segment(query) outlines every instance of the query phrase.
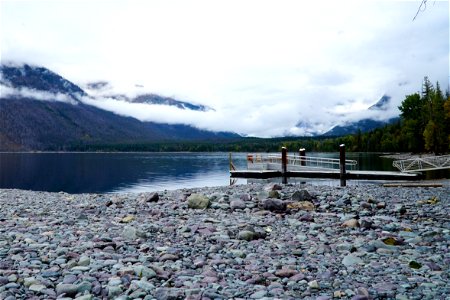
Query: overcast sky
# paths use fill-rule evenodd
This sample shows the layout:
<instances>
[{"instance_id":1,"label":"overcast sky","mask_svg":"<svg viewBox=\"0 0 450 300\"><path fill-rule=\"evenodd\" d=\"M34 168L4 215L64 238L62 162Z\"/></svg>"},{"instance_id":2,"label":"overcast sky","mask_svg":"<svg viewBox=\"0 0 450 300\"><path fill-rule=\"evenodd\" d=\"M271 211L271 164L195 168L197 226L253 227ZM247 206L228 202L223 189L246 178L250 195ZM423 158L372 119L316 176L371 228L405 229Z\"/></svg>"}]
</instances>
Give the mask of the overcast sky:
<instances>
[{"instance_id":1,"label":"overcast sky","mask_svg":"<svg viewBox=\"0 0 450 300\"><path fill-rule=\"evenodd\" d=\"M192 124L207 129L232 131L247 135L270 136L293 134L301 135L313 131L325 131L336 124L366 116L365 110L385 94L392 96L392 109L372 117L387 118L398 114L397 107L406 95L419 91L424 76L429 76L432 82L439 81L444 89L449 86L449 1L429 1L413 22L421 1L353 1L215 0L163 0L159 1L109 0L53 0L0 0L0 40L2 61L24 62L44 66L83 87L89 82L102 80L110 82L110 89L103 91L103 95L118 93L133 95L149 92L215 108L207 112L189 112L167 107L147 107L141 104L125 104L105 98L90 103L124 114L151 121Z\"/></svg>"}]
</instances>

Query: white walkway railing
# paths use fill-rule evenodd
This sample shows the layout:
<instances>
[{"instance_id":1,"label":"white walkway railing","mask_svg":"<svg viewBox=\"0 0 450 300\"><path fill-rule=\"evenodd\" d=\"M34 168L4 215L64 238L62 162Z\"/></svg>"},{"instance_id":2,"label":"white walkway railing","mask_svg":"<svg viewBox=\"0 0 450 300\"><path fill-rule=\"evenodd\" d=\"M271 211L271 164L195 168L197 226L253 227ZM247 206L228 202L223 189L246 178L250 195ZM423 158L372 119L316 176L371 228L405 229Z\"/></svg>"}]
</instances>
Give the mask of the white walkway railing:
<instances>
[{"instance_id":1,"label":"white walkway railing","mask_svg":"<svg viewBox=\"0 0 450 300\"><path fill-rule=\"evenodd\" d=\"M336 170L340 169L340 159L319 157L301 156L287 155L287 168L291 170L306 169ZM261 169L266 170L281 169L281 165L282 159L281 155L273 154L266 155L260 154L247 154L248 169ZM357 160L345 160L346 169L353 169L353 167L357 165Z\"/></svg>"},{"instance_id":2,"label":"white walkway railing","mask_svg":"<svg viewBox=\"0 0 450 300\"><path fill-rule=\"evenodd\" d=\"M450 168L450 155L444 155L442 156L433 156L419 157L403 160L398 160L393 162L393 166L397 168L402 172L413 172L428 171L442 169L446 169Z\"/></svg>"}]
</instances>

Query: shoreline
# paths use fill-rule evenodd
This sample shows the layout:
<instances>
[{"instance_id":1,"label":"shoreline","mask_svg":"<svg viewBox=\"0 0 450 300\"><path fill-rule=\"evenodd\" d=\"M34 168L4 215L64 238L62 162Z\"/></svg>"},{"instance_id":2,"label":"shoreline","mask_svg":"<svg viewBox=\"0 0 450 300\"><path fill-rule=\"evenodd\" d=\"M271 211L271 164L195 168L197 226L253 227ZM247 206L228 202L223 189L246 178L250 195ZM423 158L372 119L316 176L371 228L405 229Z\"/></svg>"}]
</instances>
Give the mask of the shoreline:
<instances>
[{"instance_id":1,"label":"shoreline","mask_svg":"<svg viewBox=\"0 0 450 300\"><path fill-rule=\"evenodd\" d=\"M9 189L0 189L0 299L54 299L59 296L78 300L113 298L122 299L291 299L418 299L447 299L450 289L449 282L450 254L450 186L431 188L384 187L377 184L352 185L345 188L322 185L286 185L253 183L244 185L178 189L152 193L84 194L51 193ZM194 209L194 205L206 204L208 208Z\"/></svg>"}]
</instances>

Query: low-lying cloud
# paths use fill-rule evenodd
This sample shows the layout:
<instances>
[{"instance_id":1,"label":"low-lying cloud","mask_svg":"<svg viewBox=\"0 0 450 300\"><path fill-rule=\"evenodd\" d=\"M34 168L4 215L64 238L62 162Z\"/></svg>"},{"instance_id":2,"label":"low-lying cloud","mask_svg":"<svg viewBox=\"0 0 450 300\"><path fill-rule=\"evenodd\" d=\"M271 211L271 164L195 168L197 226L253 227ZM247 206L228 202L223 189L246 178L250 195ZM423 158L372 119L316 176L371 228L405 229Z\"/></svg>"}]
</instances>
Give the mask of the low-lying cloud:
<instances>
[{"instance_id":1,"label":"low-lying cloud","mask_svg":"<svg viewBox=\"0 0 450 300\"><path fill-rule=\"evenodd\" d=\"M262 103L255 106L253 103L240 105L238 110L231 106L226 106L219 109L204 111L181 109L174 106L142 103L132 103L114 98L102 96L81 98L82 102L125 116L130 116L139 120L159 123L192 125L201 129L216 131L231 131L247 136L271 137L291 135L295 136L320 134L325 132L334 126L350 121L355 121L365 118L369 118L377 120L386 120L396 115L396 112L386 113L386 111L368 110L376 101L370 103L362 104L342 110L342 105L333 107L334 111L322 106L306 105L300 101L286 101L278 103Z\"/></svg>"},{"instance_id":2,"label":"low-lying cloud","mask_svg":"<svg viewBox=\"0 0 450 300\"><path fill-rule=\"evenodd\" d=\"M79 103L71 96L66 94L58 93L54 93L32 89L26 88L25 87L19 88L14 88L0 83L0 99L11 98L27 98L35 100L44 101L61 102L68 103L73 105L77 105Z\"/></svg>"}]
</instances>

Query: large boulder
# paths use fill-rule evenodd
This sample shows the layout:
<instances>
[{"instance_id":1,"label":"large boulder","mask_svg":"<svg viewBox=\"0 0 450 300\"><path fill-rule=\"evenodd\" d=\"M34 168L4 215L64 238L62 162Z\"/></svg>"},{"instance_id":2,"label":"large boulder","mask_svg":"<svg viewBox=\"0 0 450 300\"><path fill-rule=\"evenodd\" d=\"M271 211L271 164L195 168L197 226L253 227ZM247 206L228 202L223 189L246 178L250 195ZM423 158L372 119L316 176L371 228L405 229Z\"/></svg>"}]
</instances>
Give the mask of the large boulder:
<instances>
[{"instance_id":1,"label":"large boulder","mask_svg":"<svg viewBox=\"0 0 450 300\"><path fill-rule=\"evenodd\" d=\"M291 199L293 201L312 201L312 197L311 196L307 190L303 189L304 190L295 191L292 196Z\"/></svg>"},{"instance_id":2,"label":"large boulder","mask_svg":"<svg viewBox=\"0 0 450 300\"><path fill-rule=\"evenodd\" d=\"M145 202L158 202L159 198L159 194L156 192L148 194L147 194L144 196Z\"/></svg>"},{"instance_id":3,"label":"large boulder","mask_svg":"<svg viewBox=\"0 0 450 300\"><path fill-rule=\"evenodd\" d=\"M286 204L284 201L277 199L267 199L262 201L262 205L263 209L275 212L282 212L286 211Z\"/></svg>"},{"instance_id":4,"label":"large boulder","mask_svg":"<svg viewBox=\"0 0 450 300\"><path fill-rule=\"evenodd\" d=\"M209 207L210 205L210 199L204 195L200 194L192 194L187 198L188 206L189 208L196 209L205 209Z\"/></svg>"},{"instance_id":5,"label":"large boulder","mask_svg":"<svg viewBox=\"0 0 450 300\"><path fill-rule=\"evenodd\" d=\"M269 198L280 199L281 195L280 194L277 190L272 190L270 191L269 192Z\"/></svg>"},{"instance_id":6,"label":"large boulder","mask_svg":"<svg viewBox=\"0 0 450 300\"><path fill-rule=\"evenodd\" d=\"M235 199L230 202L230 207L232 210L241 209L245 209L246 207L246 206L245 202L239 199Z\"/></svg>"}]
</instances>

